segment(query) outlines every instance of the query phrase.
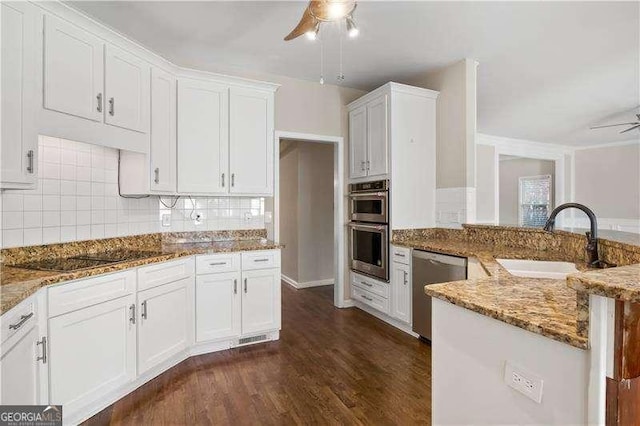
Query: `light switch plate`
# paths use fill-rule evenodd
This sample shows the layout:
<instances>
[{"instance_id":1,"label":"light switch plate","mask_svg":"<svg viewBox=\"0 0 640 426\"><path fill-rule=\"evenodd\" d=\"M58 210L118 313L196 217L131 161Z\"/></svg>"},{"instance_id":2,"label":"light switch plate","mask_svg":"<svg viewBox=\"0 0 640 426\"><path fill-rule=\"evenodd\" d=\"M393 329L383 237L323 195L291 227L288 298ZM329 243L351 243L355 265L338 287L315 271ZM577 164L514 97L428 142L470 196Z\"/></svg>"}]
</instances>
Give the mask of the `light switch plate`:
<instances>
[{"instance_id":1,"label":"light switch plate","mask_svg":"<svg viewBox=\"0 0 640 426\"><path fill-rule=\"evenodd\" d=\"M525 369L515 365L507 360L505 367L504 380L506 384L539 404L541 404L543 392L543 379L539 376Z\"/></svg>"},{"instance_id":2,"label":"light switch plate","mask_svg":"<svg viewBox=\"0 0 640 426\"><path fill-rule=\"evenodd\" d=\"M168 227L170 226L171 218L171 214L165 213L166 214L162 214L162 226L164 227Z\"/></svg>"}]
</instances>

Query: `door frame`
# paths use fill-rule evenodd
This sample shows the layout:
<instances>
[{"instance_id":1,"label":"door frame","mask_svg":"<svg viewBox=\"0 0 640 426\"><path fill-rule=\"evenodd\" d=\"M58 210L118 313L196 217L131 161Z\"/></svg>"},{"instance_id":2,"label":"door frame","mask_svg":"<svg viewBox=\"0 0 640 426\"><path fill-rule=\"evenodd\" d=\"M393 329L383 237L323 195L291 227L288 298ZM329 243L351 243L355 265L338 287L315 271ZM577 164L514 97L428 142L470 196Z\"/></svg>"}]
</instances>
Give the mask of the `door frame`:
<instances>
[{"instance_id":1,"label":"door frame","mask_svg":"<svg viewBox=\"0 0 640 426\"><path fill-rule=\"evenodd\" d=\"M279 148L282 140L293 140L304 142L332 144L334 148L334 305L339 308L352 306L345 299L344 291L345 283L346 260L345 255L346 249L345 228L346 224L344 207L345 203L344 195L345 191L345 168L344 138L340 136L332 136L283 131L275 131L276 148L274 152L274 189L273 220L274 240L279 242L280 236L280 208L279 204L280 194L279 179L280 175Z\"/></svg>"}]
</instances>

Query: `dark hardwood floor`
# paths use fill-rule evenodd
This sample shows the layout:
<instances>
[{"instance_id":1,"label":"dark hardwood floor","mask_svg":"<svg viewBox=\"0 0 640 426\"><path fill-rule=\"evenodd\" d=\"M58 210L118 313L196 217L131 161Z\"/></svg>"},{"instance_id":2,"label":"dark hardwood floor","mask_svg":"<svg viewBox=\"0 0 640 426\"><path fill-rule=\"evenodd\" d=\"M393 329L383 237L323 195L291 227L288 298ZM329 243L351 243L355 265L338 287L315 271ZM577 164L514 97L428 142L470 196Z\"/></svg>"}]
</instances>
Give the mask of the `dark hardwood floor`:
<instances>
[{"instance_id":1,"label":"dark hardwood floor","mask_svg":"<svg viewBox=\"0 0 640 426\"><path fill-rule=\"evenodd\" d=\"M431 347L401 332L358 309L336 309L332 303L332 286L297 290L283 283L282 332L278 341L193 357L164 373L88 420L86 425L124 424L133 425L224 424L341 424L398 425L430 423L431 377Z\"/></svg>"}]
</instances>

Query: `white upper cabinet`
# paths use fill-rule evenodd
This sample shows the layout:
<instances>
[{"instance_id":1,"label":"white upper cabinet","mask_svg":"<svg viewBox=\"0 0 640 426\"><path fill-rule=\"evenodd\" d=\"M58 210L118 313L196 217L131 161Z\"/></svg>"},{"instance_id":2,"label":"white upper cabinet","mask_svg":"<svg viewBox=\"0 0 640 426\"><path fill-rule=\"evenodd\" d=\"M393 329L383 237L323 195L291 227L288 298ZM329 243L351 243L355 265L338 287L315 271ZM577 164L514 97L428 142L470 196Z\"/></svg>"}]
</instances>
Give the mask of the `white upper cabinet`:
<instances>
[{"instance_id":1,"label":"white upper cabinet","mask_svg":"<svg viewBox=\"0 0 640 426\"><path fill-rule=\"evenodd\" d=\"M388 171L388 158L387 101L387 95L382 95L367 104L367 149L368 153L367 164L367 176L387 175Z\"/></svg>"},{"instance_id":2,"label":"white upper cabinet","mask_svg":"<svg viewBox=\"0 0 640 426\"><path fill-rule=\"evenodd\" d=\"M228 86L221 84L199 80L181 79L178 82L178 192L194 194L215 194L226 193L230 182L228 170L229 158L229 129L228 125L229 115Z\"/></svg>"},{"instance_id":3,"label":"white upper cabinet","mask_svg":"<svg viewBox=\"0 0 640 426\"><path fill-rule=\"evenodd\" d=\"M350 178L366 177L367 173L367 112L366 105L353 110L349 114L349 150Z\"/></svg>"},{"instance_id":4,"label":"white upper cabinet","mask_svg":"<svg viewBox=\"0 0 640 426\"><path fill-rule=\"evenodd\" d=\"M176 191L176 157L177 153L176 136L176 78L171 74L154 67L151 74L151 128L150 141L150 190L154 192L167 192L171 193Z\"/></svg>"},{"instance_id":5,"label":"white upper cabinet","mask_svg":"<svg viewBox=\"0 0 640 426\"><path fill-rule=\"evenodd\" d=\"M36 9L32 4L25 2L1 2L1 9L1 109L2 113L0 171L0 188L30 188L35 184L37 170L37 132L34 112L36 108L35 92L36 66Z\"/></svg>"},{"instance_id":6,"label":"white upper cabinet","mask_svg":"<svg viewBox=\"0 0 640 426\"><path fill-rule=\"evenodd\" d=\"M99 122L103 120L104 97L103 88L103 49L104 43L97 37L75 26L50 15L46 15L44 26L44 108Z\"/></svg>"},{"instance_id":7,"label":"white upper cabinet","mask_svg":"<svg viewBox=\"0 0 640 426\"><path fill-rule=\"evenodd\" d=\"M273 129L274 117L273 107L274 99L273 93L259 90L232 87L230 91L230 153L231 193L251 195L272 195L273 189L274 139Z\"/></svg>"},{"instance_id":8,"label":"white upper cabinet","mask_svg":"<svg viewBox=\"0 0 640 426\"><path fill-rule=\"evenodd\" d=\"M147 132L149 123L149 81L150 69L149 65L140 59L122 50L111 45L107 45L105 52L105 91L106 109L105 120L107 124L141 132Z\"/></svg>"},{"instance_id":9,"label":"white upper cabinet","mask_svg":"<svg viewBox=\"0 0 640 426\"><path fill-rule=\"evenodd\" d=\"M384 94L362 103L350 109L349 116L349 147L350 159L349 178L354 179L369 177L383 177L389 173L389 153L388 122L389 118L388 109L388 96Z\"/></svg>"}]
</instances>

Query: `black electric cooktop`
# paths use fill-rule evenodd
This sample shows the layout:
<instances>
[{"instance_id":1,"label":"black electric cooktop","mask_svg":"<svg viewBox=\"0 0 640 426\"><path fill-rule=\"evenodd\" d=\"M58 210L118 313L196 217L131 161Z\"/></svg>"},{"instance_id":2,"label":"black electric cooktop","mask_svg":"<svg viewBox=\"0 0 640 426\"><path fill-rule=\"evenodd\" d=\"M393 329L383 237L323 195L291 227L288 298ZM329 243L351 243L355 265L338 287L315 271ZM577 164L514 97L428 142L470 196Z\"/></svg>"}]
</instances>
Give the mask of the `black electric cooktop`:
<instances>
[{"instance_id":1,"label":"black electric cooktop","mask_svg":"<svg viewBox=\"0 0 640 426\"><path fill-rule=\"evenodd\" d=\"M162 254L161 252L153 251L121 250L114 250L105 252L85 254L66 258L54 258L46 259L34 262L30 262L13 266L25 269L60 272L68 272L92 268L117 263L153 257Z\"/></svg>"}]
</instances>

